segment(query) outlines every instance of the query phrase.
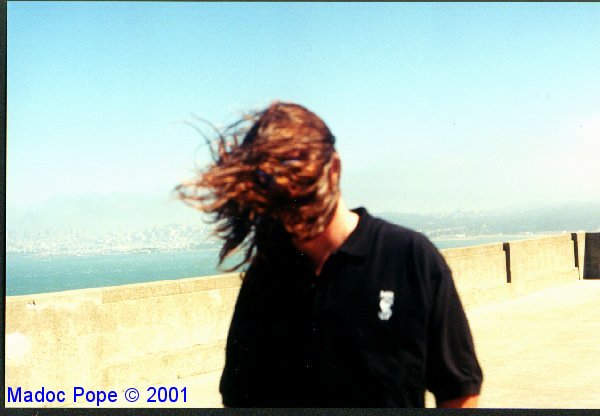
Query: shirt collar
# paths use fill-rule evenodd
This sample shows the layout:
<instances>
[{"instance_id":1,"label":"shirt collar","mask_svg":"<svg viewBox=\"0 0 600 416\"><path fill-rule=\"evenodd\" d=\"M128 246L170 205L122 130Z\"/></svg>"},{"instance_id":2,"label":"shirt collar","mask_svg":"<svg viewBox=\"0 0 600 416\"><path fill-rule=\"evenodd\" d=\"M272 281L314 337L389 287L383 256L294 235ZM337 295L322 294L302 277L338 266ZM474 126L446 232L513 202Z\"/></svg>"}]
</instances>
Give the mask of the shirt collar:
<instances>
[{"instance_id":1,"label":"shirt collar","mask_svg":"<svg viewBox=\"0 0 600 416\"><path fill-rule=\"evenodd\" d=\"M359 220L357 225L336 252L342 252L354 256L363 257L369 254L371 237L371 233L370 230L373 217L370 215L364 207L359 207L351 211L359 215Z\"/></svg>"}]
</instances>

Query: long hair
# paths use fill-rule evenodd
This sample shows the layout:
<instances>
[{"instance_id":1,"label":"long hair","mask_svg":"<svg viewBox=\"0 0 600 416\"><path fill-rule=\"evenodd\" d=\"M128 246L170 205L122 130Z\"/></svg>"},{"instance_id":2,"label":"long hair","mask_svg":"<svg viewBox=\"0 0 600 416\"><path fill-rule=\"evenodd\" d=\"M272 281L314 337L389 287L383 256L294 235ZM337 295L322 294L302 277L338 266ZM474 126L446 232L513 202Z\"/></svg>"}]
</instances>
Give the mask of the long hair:
<instances>
[{"instance_id":1,"label":"long hair","mask_svg":"<svg viewBox=\"0 0 600 416\"><path fill-rule=\"evenodd\" d=\"M199 170L195 178L179 185L175 189L180 199L199 210L213 215L213 222L217 224L216 232L224 241L219 258L219 264L238 247L246 249L243 261L228 270L234 270L251 261L255 253L264 256L272 249L293 239L305 240L313 238L323 232L333 216L339 196L339 181L331 181L330 171L336 158L335 139L326 124L312 112L297 104L276 102L264 110L249 114L222 131L216 130L217 136L211 147L214 162L203 171Z\"/></svg>"}]
</instances>

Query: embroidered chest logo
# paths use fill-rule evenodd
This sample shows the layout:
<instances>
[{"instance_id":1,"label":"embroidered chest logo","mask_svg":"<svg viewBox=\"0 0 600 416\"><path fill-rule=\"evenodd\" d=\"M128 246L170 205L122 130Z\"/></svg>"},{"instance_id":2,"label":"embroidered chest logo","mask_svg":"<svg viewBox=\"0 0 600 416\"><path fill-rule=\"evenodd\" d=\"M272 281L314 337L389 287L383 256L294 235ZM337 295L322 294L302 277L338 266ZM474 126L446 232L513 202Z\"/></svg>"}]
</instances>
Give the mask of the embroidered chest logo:
<instances>
[{"instance_id":1,"label":"embroidered chest logo","mask_svg":"<svg viewBox=\"0 0 600 416\"><path fill-rule=\"evenodd\" d=\"M380 293L380 303L379 301L380 311L378 312L378 316L380 320L389 320L392 314L391 308L394 302L394 291L387 291L381 290Z\"/></svg>"}]
</instances>

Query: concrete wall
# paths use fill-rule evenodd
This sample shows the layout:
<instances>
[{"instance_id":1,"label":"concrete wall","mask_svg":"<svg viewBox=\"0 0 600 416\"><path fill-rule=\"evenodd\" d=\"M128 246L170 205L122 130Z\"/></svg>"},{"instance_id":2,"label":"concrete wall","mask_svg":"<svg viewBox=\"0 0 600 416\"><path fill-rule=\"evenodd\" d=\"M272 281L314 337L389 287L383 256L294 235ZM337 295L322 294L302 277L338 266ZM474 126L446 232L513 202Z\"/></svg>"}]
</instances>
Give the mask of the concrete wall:
<instances>
[{"instance_id":1,"label":"concrete wall","mask_svg":"<svg viewBox=\"0 0 600 416\"><path fill-rule=\"evenodd\" d=\"M40 388L69 391L76 385L91 389L116 390L120 387L150 385L222 369L224 362L224 343L241 280L238 273L233 274L92 289L77 290L44 294L6 297L6 385L34 391Z\"/></svg>"},{"instance_id":2,"label":"concrete wall","mask_svg":"<svg viewBox=\"0 0 600 416\"><path fill-rule=\"evenodd\" d=\"M528 240L513 241L508 243L508 252L510 268L508 277L515 295L524 295L533 291L560 284L579 280L579 271L576 265L575 244L570 233L556 236L545 237Z\"/></svg>"},{"instance_id":3,"label":"concrete wall","mask_svg":"<svg viewBox=\"0 0 600 416\"><path fill-rule=\"evenodd\" d=\"M224 343L241 280L238 274L224 275L44 294L6 297L6 385L34 391L43 386L47 389L71 389L75 385L106 390L113 389L120 391L125 387L165 383L221 370L224 360ZM590 234L575 233L534 239L445 250L441 251L452 270L458 291L466 307L521 295L550 286L575 281L583 277L581 266L585 264L586 277L600 277L600 233Z\"/></svg>"},{"instance_id":4,"label":"concrete wall","mask_svg":"<svg viewBox=\"0 0 600 416\"><path fill-rule=\"evenodd\" d=\"M453 274L456 286L465 307L508 298L512 295L511 287L507 283L507 270L506 255L502 243L493 244L453 249L446 249L441 251Z\"/></svg>"},{"instance_id":5,"label":"concrete wall","mask_svg":"<svg viewBox=\"0 0 600 416\"><path fill-rule=\"evenodd\" d=\"M465 307L469 307L522 295L554 285L571 282L583 278L580 265L584 262L583 250L585 246L585 233L574 233L532 239L454 249L440 250L453 273L456 286Z\"/></svg>"}]
</instances>

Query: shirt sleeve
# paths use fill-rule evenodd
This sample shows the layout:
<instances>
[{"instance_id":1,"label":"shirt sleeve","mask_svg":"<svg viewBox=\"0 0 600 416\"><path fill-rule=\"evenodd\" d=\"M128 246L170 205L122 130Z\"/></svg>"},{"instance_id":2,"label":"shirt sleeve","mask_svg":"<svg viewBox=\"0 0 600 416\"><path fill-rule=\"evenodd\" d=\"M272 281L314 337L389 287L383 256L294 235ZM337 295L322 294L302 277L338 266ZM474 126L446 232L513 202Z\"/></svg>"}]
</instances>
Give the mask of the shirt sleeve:
<instances>
[{"instance_id":1,"label":"shirt sleeve","mask_svg":"<svg viewBox=\"0 0 600 416\"><path fill-rule=\"evenodd\" d=\"M262 338L260 323L261 303L260 294L261 288L258 269L252 265L246 273L239 292L227 338L225 364L220 383L220 392L222 396L223 405L227 407L256 407L256 386L260 383L258 379L261 373L260 368L260 347L259 343Z\"/></svg>"},{"instance_id":2,"label":"shirt sleeve","mask_svg":"<svg viewBox=\"0 0 600 416\"><path fill-rule=\"evenodd\" d=\"M437 403L470 395L479 394L483 378L482 371L477 359L469 325L449 268L439 251L432 245L428 258L431 286L432 300L428 332L426 381L428 389L434 394Z\"/></svg>"}]
</instances>

